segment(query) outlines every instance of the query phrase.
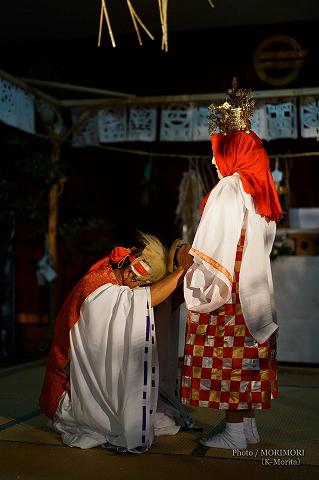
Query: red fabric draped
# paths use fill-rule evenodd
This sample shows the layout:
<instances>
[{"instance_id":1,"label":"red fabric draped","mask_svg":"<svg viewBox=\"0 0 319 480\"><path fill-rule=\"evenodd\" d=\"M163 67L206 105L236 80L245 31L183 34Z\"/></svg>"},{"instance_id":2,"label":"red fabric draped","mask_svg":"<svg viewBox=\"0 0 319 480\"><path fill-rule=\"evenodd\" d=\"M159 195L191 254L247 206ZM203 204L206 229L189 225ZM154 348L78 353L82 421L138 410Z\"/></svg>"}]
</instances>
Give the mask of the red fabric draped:
<instances>
[{"instance_id":1,"label":"red fabric draped","mask_svg":"<svg viewBox=\"0 0 319 480\"><path fill-rule=\"evenodd\" d=\"M269 159L260 139L254 132L247 133L242 130L237 132L230 132L225 135L220 133L212 135L211 139L213 151L217 166L223 176L229 176L237 172L240 176L245 192L251 195L254 200L257 213L263 216L268 220L278 221L284 215L282 211L269 165Z\"/></svg>"},{"instance_id":2,"label":"red fabric draped","mask_svg":"<svg viewBox=\"0 0 319 480\"><path fill-rule=\"evenodd\" d=\"M121 261L125 262L124 261L128 256L131 264L135 258L135 256L131 254L137 249L135 247L131 248L120 247L116 247L111 251L110 255L103 258L95 263L90 269L90 271L92 271L98 269L105 264L118 265Z\"/></svg>"},{"instance_id":3,"label":"red fabric draped","mask_svg":"<svg viewBox=\"0 0 319 480\"><path fill-rule=\"evenodd\" d=\"M61 396L66 389L70 393L69 377L68 373L69 361L69 350L70 346L69 335L71 328L79 321L81 307L86 297L98 288L106 283L119 284L115 275L109 262L109 257L105 257L94 265L91 269L77 284L66 300L56 320L55 327L55 333L48 359L43 387L39 400L39 405L48 418L53 419Z\"/></svg>"}]
</instances>

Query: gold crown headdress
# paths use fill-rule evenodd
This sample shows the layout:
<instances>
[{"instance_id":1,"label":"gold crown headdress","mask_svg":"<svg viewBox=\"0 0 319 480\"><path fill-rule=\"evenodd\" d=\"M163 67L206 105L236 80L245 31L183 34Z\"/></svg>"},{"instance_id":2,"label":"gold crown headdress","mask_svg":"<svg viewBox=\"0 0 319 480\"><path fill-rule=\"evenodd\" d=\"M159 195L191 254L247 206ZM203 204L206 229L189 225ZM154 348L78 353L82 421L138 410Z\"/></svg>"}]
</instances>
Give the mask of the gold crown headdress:
<instances>
[{"instance_id":1,"label":"gold crown headdress","mask_svg":"<svg viewBox=\"0 0 319 480\"><path fill-rule=\"evenodd\" d=\"M225 96L225 102L222 104L218 104L214 102L208 107L211 112L208 117L209 121L208 127L210 135L217 130L225 134L232 131L238 131L242 130L249 132L255 104L249 89L237 89L237 79L233 77L232 88L228 89Z\"/></svg>"}]
</instances>

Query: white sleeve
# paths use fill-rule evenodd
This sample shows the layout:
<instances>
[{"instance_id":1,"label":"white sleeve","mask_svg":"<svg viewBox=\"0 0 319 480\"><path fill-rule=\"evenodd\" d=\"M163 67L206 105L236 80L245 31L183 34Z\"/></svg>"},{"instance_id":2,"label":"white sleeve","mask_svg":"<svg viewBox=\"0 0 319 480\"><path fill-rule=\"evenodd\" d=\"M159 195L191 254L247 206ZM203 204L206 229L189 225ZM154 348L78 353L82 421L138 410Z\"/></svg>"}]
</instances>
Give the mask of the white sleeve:
<instances>
[{"instance_id":1,"label":"white sleeve","mask_svg":"<svg viewBox=\"0 0 319 480\"><path fill-rule=\"evenodd\" d=\"M245 207L238 181L230 180L226 177L216 192L213 191L209 198L196 234L190 253L194 258L194 262L186 274L184 284L184 292L186 304L188 309L196 312L207 313L217 309L228 301L231 295L233 276L237 246L243 224Z\"/></svg>"}]
</instances>

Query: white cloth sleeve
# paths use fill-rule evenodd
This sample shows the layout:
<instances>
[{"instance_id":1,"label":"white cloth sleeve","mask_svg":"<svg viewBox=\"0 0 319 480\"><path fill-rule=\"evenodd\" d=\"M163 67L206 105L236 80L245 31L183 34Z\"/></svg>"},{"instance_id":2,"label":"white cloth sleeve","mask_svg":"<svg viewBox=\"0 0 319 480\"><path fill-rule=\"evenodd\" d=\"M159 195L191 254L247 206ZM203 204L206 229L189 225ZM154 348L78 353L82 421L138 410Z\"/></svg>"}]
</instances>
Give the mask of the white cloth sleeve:
<instances>
[{"instance_id":1,"label":"white cloth sleeve","mask_svg":"<svg viewBox=\"0 0 319 480\"><path fill-rule=\"evenodd\" d=\"M213 311L227 302L231 295L234 268L237 246L243 224L245 208L242 194L237 180L226 176L212 192L209 198L200 223L197 230L190 254L194 255L194 262L186 274L184 284L185 301L188 309L195 312L206 313Z\"/></svg>"}]
</instances>

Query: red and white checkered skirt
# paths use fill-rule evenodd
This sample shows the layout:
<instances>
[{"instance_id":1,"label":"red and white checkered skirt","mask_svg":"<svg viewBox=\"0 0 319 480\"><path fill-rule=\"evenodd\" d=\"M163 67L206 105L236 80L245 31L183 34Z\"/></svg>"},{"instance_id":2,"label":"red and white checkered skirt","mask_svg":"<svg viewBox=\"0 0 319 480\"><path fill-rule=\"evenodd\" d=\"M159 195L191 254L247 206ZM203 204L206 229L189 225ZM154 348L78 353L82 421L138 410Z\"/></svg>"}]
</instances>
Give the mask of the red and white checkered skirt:
<instances>
[{"instance_id":1,"label":"red and white checkered skirt","mask_svg":"<svg viewBox=\"0 0 319 480\"><path fill-rule=\"evenodd\" d=\"M276 354L276 347L274 338L259 345L251 335L244 320L239 299L239 275L245 235L243 231L237 250L231 301L209 314L198 314L189 312L186 331L186 340L181 385L181 402L187 405L229 410L266 409L271 407L271 398L278 397Z\"/></svg>"}]
</instances>

